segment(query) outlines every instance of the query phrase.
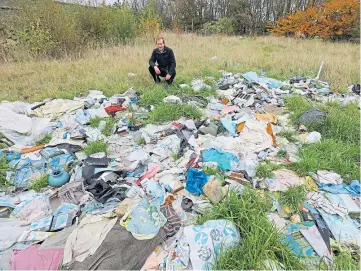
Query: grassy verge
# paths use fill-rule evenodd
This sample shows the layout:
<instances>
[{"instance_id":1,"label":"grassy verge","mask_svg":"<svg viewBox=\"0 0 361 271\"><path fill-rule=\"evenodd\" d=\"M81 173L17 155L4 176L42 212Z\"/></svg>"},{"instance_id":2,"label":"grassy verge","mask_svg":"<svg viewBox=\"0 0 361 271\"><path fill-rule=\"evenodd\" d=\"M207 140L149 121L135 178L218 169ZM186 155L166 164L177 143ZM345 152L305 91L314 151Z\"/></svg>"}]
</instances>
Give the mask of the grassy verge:
<instances>
[{"instance_id":1,"label":"grassy verge","mask_svg":"<svg viewBox=\"0 0 361 271\"><path fill-rule=\"evenodd\" d=\"M283 265L284 269L301 270L305 268L301 261L287 246L283 241L283 237L268 220L266 216L266 212L271 205L271 203L263 199L253 190L247 187L240 197L233 191L223 202L214 205L205 215L201 216L198 222L200 224L212 219L227 219L234 223L239 229L241 236L241 241L235 246L227 250L221 254L214 269L219 270L263 270L267 268L265 264L265 260L272 260Z\"/></svg>"},{"instance_id":2,"label":"grassy verge","mask_svg":"<svg viewBox=\"0 0 361 271\"><path fill-rule=\"evenodd\" d=\"M360 179L360 148L359 144L360 140L360 113L356 104L349 104L345 106L338 103L314 104L308 101L303 97L295 96L285 100L288 110L294 113L291 118L294 124L298 117L305 111L316 106L327 114L325 120L321 122L316 122L306 125L309 131L317 131L321 133L322 137L321 142L304 146L300 151L300 162L288 166L302 176L307 175L308 172L314 172L318 170L333 170L338 173L348 182L354 179Z\"/></svg>"}]
</instances>

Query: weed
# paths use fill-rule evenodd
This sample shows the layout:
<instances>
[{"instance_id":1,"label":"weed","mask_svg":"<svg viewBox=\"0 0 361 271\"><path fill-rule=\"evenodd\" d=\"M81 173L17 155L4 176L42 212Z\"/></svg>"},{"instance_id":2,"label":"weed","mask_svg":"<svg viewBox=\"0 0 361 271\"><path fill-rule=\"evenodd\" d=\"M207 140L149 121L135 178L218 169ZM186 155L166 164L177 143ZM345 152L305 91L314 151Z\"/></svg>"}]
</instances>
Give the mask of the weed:
<instances>
[{"instance_id":1,"label":"weed","mask_svg":"<svg viewBox=\"0 0 361 271\"><path fill-rule=\"evenodd\" d=\"M106 118L94 117L96 118L91 118L89 121L89 125L94 128L97 128L99 125L101 121L105 121L106 123L102 131L102 134L106 136L110 136L112 133L114 125L118 122L117 121L111 118Z\"/></svg>"},{"instance_id":2,"label":"weed","mask_svg":"<svg viewBox=\"0 0 361 271\"><path fill-rule=\"evenodd\" d=\"M289 142L297 142L297 139L295 137L295 133L294 131L286 130L282 130L276 135L278 136L286 138Z\"/></svg>"},{"instance_id":3,"label":"weed","mask_svg":"<svg viewBox=\"0 0 361 271\"><path fill-rule=\"evenodd\" d=\"M1 155L0 158L0 187L7 187L11 185L11 184L6 178L6 173L9 168L9 164L8 163L5 155Z\"/></svg>"},{"instance_id":4,"label":"weed","mask_svg":"<svg viewBox=\"0 0 361 271\"><path fill-rule=\"evenodd\" d=\"M163 123L175 120L177 120L182 117L184 117L192 119L200 119L202 115L202 113L196 107L189 105L179 104L175 104L161 103L157 108L152 111L148 120L149 123Z\"/></svg>"},{"instance_id":5,"label":"weed","mask_svg":"<svg viewBox=\"0 0 361 271\"><path fill-rule=\"evenodd\" d=\"M89 125L93 128L97 128L102 120L104 120L104 118L98 117L93 117L95 118L90 118L89 123Z\"/></svg>"},{"instance_id":6,"label":"weed","mask_svg":"<svg viewBox=\"0 0 361 271\"><path fill-rule=\"evenodd\" d=\"M42 139L37 141L35 144L38 145L44 145L48 144L51 140L52 139L52 135L51 133L47 133Z\"/></svg>"},{"instance_id":7,"label":"weed","mask_svg":"<svg viewBox=\"0 0 361 271\"><path fill-rule=\"evenodd\" d=\"M43 174L37 179L31 182L30 187L29 185L29 190L35 190L36 192L40 192L41 188L48 186L49 183L48 182L49 175L45 174Z\"/></svg>"},{"instance_id":8,"label":"weed","mask_svg":"<svg viewBox=\"0 0 361 271\"><path fill-rule=\"evenodd\" d=\"M154 106L158 105L163 102L163 99L167 96L167 92L162 86L158 85L153 85L155 86L148 88L144 88L146 89L142 90L142 95L140 100L139 101L139 106L148 106L152 105Z\"/></svg>"},{"instance_id":9,"label":"weed","mask_svg":"<svg viewBox=\"0 0 361 271\"><path fill-rule=\"evenodd\" d=\"M264 163L260 163L256 170L256 176L260 178L271 178L275 175L272 172L275 170L279 169L283 166L274 164L267 162L262 162Z\"/></svg>"},{"instance_id":10,"label":"weed","mask_svg":"<svg viewBox=\"0 0 361 271\"><path fill-rule=\"evenodd\" d=\"M171 155L174 161L177 161L179 157L178 156L178 152L174 152L176 153L172 153L172 155Z\"/></svg>"},{"instance_id":11,"label":"weed","mask_svg":"<svg viewBox=\"0 0 361 271\"><path fill-rule=\"evenodd\" d=\"M286 150L282 150L282 149L278 151L276 156L279 158L285 158L287 155L287 151Z\"/></svg>"},{"instance_id":12,"label":"weed","mask_svg":"<svg viewBox=\"0 0 361 271\"><path fill-rule=\"evenodd\" d=\"M145 145L146 144L145 139L140 137L140 138L137 139L136 142L138 145Z\"/></svg>"},{"instance_id":13,"label":"weed","mask_svg":"<svg viewBox=\"0 0 361 271\"><path fill-rule=\"evenodd\" d=\"M273 260L282 264L286 270L300 270L305 268L300 260L283 241L283 237L268 220L266 215L270 202L264 200L251 188L246 187L240 198L235 192L231 191L228 197L220 203L214 205L204 215L199 218L198 223L201 224L209 220L218 219L226 219L231 221L240 231L241 241L233 247L228 249L219 255L216 265L213 269L218 270L249 270L266 269L265 260Z\"/></svg>"},{"instance_id":14,"label":"weed","mask_svg":"<svg viewBox=\"0 0 361 271\"><path fill-rule=\"evenodd\" d=\"M114 126L117 122L117 121L111 118L108 118L107 117L105 126L102 131L103 135L108 136L112 135Z\"/></svg>"},{"instance_id":15,"label":"weed","mask_svg":"<svg viewBox=\"0 0 361 271\"><path fill-rule=\"evenodd\" d=\"M299 212L300 208L303 204L306 198L306 191L304 185L299 185L301 186L297 186L291 187L287 190L285 192L281 192L279 199L281 205L285 207L288 207L291 211L292 212Z\"/></svg>"},{"instance_id":16,"label":"weed","mask_svg":"<svg viewBox=\"0 0 361 271\"><path fill-rule=\"evenodd\" d=\"M218 167L212 168L214 167L210 167L204 166L202 169L205 174L210 175L215 175L219 173L220 173L220 169Z\"/></svg>"},{"instance_id":17,"label":"weed","mask_svg":"<svg viewBox=\"0 0 361 271\"><path fill-rule=\"evenodd\" d=\"M90 155L95 153L104 152L106 153L107 151L107 144L105 142L101 141L94 141L90 143L89 143L87 147L84 148L84 153L89 156Z\"/></svg>"},{"instance_id":18,"label":"weed","mask_svg":"<svg viewBox=\"0 0 361 271\"><path fill-rule=\"evenodd\" d=\"M354 259L351 251L348 247L342 246L336 246L338 247L333 247L332 249L334 253L334 259L333 263L334 263L335 270L360 270L360 255L359 248L355 249L356 253L353 255L355 255L357 259Z\"/></svg>"}]
</instances>

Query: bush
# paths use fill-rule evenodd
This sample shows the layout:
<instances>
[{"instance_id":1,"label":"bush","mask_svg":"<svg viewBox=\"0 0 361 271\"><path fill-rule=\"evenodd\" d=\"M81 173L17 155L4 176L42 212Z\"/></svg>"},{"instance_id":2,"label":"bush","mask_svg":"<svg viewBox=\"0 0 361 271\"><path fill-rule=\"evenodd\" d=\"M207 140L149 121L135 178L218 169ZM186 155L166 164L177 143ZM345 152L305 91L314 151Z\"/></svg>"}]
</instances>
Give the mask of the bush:
<instances>
[{"instance_id":1,"label":"bush","mask_svg":"<svg viewBox=\"0 0 361 271\"><path fill-rule=\"evenodd\" d=\"M360 2L357 0L329 0L322 4L308 7L305 11L301 10L280 19L274 24L269 25L269 31L274 34L279 35L287 35L303 37L317 37L331 39L357 39L359 35L359 30L360 26L359 22L360 14Z\"/></svg>"},{"instance_id":2,"label":"bush","mask_svg":"<svg viewBox=\"0 0 361 271\"><path fill-rule=\"evenodd\" d=\"M97 7L69 4L62 4L58 2L50 0L17 0L14 4L16 8L13 15L8 21L4 29L5 33L15 33L11 39L16 43L10 47L8 42L0 44L0 56L4 62L9 59L22 60L25 55L36 56L59 57L78 54L82 52L85 46L92 47L107 44L112 44L126 43L131 41L136 37L138 26L137 17L132 9L124 5L113 7L102 5ZM19 54L15 51L25 52L25 54Z\"/></svg>"},{"instance_id":3,"label":"bush","mask_svg":"<svg viewBox=\"0 0 361 271\"><path fill-rule=\"evenodd\" d=\"M205 34L223 34L230 35L235 34L235 28L233 20L230 18L222 18L218 20L219 21L205 23L203 27L202 32Z\"/></svg>"}]
</instances>

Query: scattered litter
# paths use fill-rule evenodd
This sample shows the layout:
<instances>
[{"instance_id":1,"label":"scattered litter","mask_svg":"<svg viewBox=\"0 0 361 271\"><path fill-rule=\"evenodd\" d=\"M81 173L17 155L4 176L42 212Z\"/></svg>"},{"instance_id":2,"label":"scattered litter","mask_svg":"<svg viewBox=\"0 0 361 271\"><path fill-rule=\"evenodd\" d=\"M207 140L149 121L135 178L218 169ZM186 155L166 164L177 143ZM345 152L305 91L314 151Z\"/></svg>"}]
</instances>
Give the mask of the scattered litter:
<instances>
[{"instance_id":1,"label":"scattered litter","mask_svg":"<svg viewBox=\"0 0 361 271\"><path fill-rule=\"evenodd\" d=\"M289 169L278 167L262 179L258 173L258 165L295 163L299 161L299 147L303 144L313 144L321 140L321 134L316 131L307 132L307 124L326 120L327 114L315 108L302 113L298 119L298 127L291 127L289 114L284 112L284 98L296 94L322 101L339 100L343 103L358 100L360 92L360 85L352 85L348 96L333 94L328 83L295 75L290 81L280 81L255 72L233 74L223 71L223 77L216 81L213 77L200 77L178 87L192 89L200 95L168 95L159 102L190 105L198 108L204 115L198 120L183 118L162 125L146 124L154 106L140 107L142 96L131 87L124 93L106 97L100 90L89 90L88 95L68 100L63 99L45 100L39 103L0 102L0 155L10 164L4 175L10 186L0 192L0 232L6 232L0 236L0 261L6 261L6 268L21 269L33 269L112 270L116 269L171 270L212 270L224 250L242 241L237 226L225 219L209 220L200 225L196 221L214 204L221 203L232 189L240 196L247 186L252 187L265 199L265 189L273 202L267 217L277 229L285 234L285 241L296 255L305 256L306 266L311 269L318 268L321 259L332 268L334 256L329 243L361 245L358 239L360 225L358 221L360 189L359 179L346 184L338 173L321 169L302 178ZM308 192L304 203L295 213L278 202L276 195L303 184ZM263 264L273 269L285 269L282 264L268 258ZM303 133L294 140L280 136L282 132ZM211 90L216 86L215 97L203 97L207 90ZM35 144L51 136L48 143ZM127 77L136 77L136 73L129 73ZM216 55L209 60L220 59Z\"/></svg>"}]
</instances>

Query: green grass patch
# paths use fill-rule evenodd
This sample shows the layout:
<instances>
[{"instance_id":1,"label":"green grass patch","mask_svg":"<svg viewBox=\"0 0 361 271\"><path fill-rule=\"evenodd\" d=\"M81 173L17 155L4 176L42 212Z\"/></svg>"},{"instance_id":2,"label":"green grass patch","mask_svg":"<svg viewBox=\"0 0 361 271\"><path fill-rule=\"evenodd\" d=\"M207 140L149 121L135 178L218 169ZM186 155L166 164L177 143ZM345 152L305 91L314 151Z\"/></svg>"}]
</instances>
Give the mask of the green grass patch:
<instances>
[{"instance_id":1,"label":"green grass patch","mask_svg":"<svg viewBox=\"0 0 361 271\"><path fill-rule=\"evenodd\" d=\"M95 153L104 152L106 153L107 151L107 144L105 142L101 141L94 141L90 143L84 149L84 153L89 156L90 155Z\"/></svg>"},{"instance_id":2,"label":"green grass patch","mask_svg":"<svg viewBox=\"0 0 361 271\"><path fill-rule=\"evenodd\" d=\"M296 122L297 118L305 111L311 108L317 107L322 111L326 113L326 117L322 122L318 121L306 125L309 131L317 131L321 133L322 137L321 142L304 146L300 151L300 162L289 165L290 168L296 171L299 175L304 176L309 172L314 172L320 169L329 170L333 170L340 174L347 182L353 179L360 179L360 148L359 144L360 140L360 113L357 104L351 103L347 105L342 105L338 102L329 102L325 104L315 104L307 101L305 97L295 96L285 99L286 107L294 113L291 118L293 122Z\"/></svg>"},{"instance_id":3,"label":"green grass patch","mask_svg":"<svg viewBox=\"0 0 361 271\"><path fill-rule=\"evenodd\" d=\"M313 108L314 107L311 103L307 101L307 99L302 96L298 95L293 95L292 97L286 98L284 100L287 110L291 111L293 113L290 117L293 122L296 122L297 118L303 113L308 110Z\"/></svg>"},{"instance_id":4,"label":"green grass patch","mask_svg":"<svg viewBox=\"0 0 361 271\"><path fill-rule=\"evenodd\" d=\"M282 206L287 207L294 213L299 213L300 209L300 208L303 204L306 198L306 191L304 185L299 185L301 186L297 186L291 187L287 190L285 192L281 192L280 194L279 201Z\"/></svg>"},{"instance_id":5,"label":"green grass patch","mask_svg":"<svg viewBox=\"0 0 361 271\"><path fill-rule=\"evenodd\" d=\"M205 68L201 71L200 75L203 77L214 77L216 81L217 80L223 77L223 74L217 70L209 69L210 68Z\"/></svg>"},{"instance_id":6,"label":"green grass patch","mask_svg":"<svg viewBox=\"0 0 361 271\"><path fill-rule=\"evenodd\" d=\"M296 137L295 137L296 135L294 131L286 130L282 129L284 130L282 130L276 135L278 136L286 138L289 142L296 142L298 141Z\"/></svg>"},{"instance_id":7,"label":"green grass patch","mask_svg":"<svg viewBox=\"0 0 361 271\"><path fill-rule=\"evenodd\" d=\"M102 130L102 134L106 136L110 136L112 133L114 125L118 122L112 118L106 118L94 117L96 118L91 118L89 121L89 125L94 128L97 128L102 120L106 122L104 129Z\"/></svg>"},{"instance_id":8,"label":"green grass patch","mask_svg":"<svg viewBox=\"0 0 361 271\"><path fill-rule=\"evenodd\" d=\"M279 150L276 155L276 157L281 158L285 158L287 155L287 151L285 150Z\"/></svg>"},{"instance_id":9,"label":"green grass patch","mask_svg":"<svg viewBox=\"0 0 361 271\"><path fill-rule=\"evenodd\" d=\"M220 173L220 169L218 167L212 168L214 167L209 167L206 166L202 167L202 170L205 174L210 175L215 175Z\"/></svg>"},{"instance_id":10,"label":"green grass patch","mask_svg":"<svg viewBox=\"0 0 361 271\"><path fill-rule=\"evenodd\" d=\"M315 131L320 132L323 138L345 141L345 143L355 144L359 144L360 140L360 112L357 104L353 103L346 105L342 105L338 102L329 102L325 104L314 104L309 102L303 97L295 95L295 96L285 99L285 103L288 109L293 112L291 119L294 123L303 112L315 107L326 113L326 117L324 121L320 122L321 121L314 122L306 125L309 131Z\"/></svg>"},{"instance_id":11,"label":"green grass patch","mask_svg":"<svg viewBox=\"0 0 361 271\"><path fill-rule=\"evenodd\" d=\"M358 247L354 250L357 251L353 254L349 248L342 246L343 247L340 246L335 249L334 247L333 250L335 256L334 257L334 262L335 270L360 270L361 266L360 265L360 252ZM353 255L356 256L354 259Z\"/></svg>"},{"instance_id":12,"label":"green grass patch","mask_svg":"<svg viewBox=\"0 0 361 271\"><path fill-rule=\"evenodd\" d=\"M89 125L93 128L97 128L102 120L104 120L104 118L98 117L93 117L95 118L91 118L89 121Z\"/></svg>"},{"instance_id":13,"label":"green grass patch","mask_svg":"<svg viewBox=\"0 0 361 271\"><path fill-rule=\"evenodd\" d=\"M145 145L146 143L145 139L143 138L138 138L136 141L137 144L140 145Z\"/></svg>"},{"instance_id":14,"label":"green grass patch","mask_svg":"<svg viewBox=\"0 0 361 271\"><path fill-rule=\"evenodd\" d=\"M171 158L172 156L173 161L177 161L179 157L178 156L178 152L174 152L176 153L172 153Z\"/></svg>"},{"instance_id":15,"label":"green grass patch","mask_svg":"<svg viewBox=\"0 0 361 271\"><path fill-rule=\"evenodd\" d=\"M51 140L52 139L52 135L51 133L47 133L42 139L37 141L35 144L38 145L44 145L48 144Z\"/></svg>"},{"instance_id":16,"label":"green grass patch","mask_svg":"<svg viewBox=\"0 0 361 271\"><path fill-rule=\"evenodd\" d=\"M152 105L155 106L160 104L164 101L163 100L168 94L167 90L160 84L147 88L145 88L142 92L142 94L140 99L138 103L139 106L143 106L143 107Z\"/></svg>"},{"instance_id":17,"label":"green grass patch","mask_svg":"<svg viewBox=\"0 0 361 271\"><path fill-rule=\"evenodd\" d=\"M49 185L48 181L49 175L47 174L43 174L37 179L31 182L31 185L29 186L29 190L35 190L36 192L40 192L40 190L44 187L48 186Z\"/></svg>"},{"instance_id":18,"label":"green grass patch","mask_svg":"<svg viewBox=\"0 0 361 271\"><path fill-rule=\"evenodd\" d=\"M289 168L297 172L301 176L306 176L310 172L315 172L318 170L333 170L340 174L348 184L352 179L360 179L360 149L359 145L351 145L347 143L331 139L327 139L317 143L308 145L301 149L299 154L300 158L299 162L288 165Z\"/></svg>"},{"instance_id":19,"label":"green grass patch","mask_svg":"<svg viewBox=\"0 0 361 271\"><path fill-rule=\"evenodd\" d=\"M184 117L192 119L199 119L202 117L202 113L200 112L198 108L195 107L190 105L178 104L174 104L162 103L156 108L152 111L148 120L148 123L163 123L175 120L177 120L182 117Z\"/></svg>"},{"instance_id":20,"label":"green grass patch","mask_svg":"<svg viewBox=\"0 0 361 271\"><path fill-rule=\"evenodd\" d=\"M218 219L226 219L231 221L238 227L241 237L241 241L233 247L228 249L219 255L217 263L213 268L215 270L263 270L267 268L264 262L268 259L282 264L286 270L303 270L305 267L300 260L287 246L284 242L283 237L268 220L266 216L266 212L272 203L261 198L253 189L246 187L240 198L235 192L231 191L230 195L222 202L214 205L204 215L199 218L198 223L201 224L209 220Z\"/></svg>"},{"instance_id":21,"label":"green grass patch","mask_svg":"<svg viewBox=\"0 0 361 271\"><path fill-rule=\"evenodd\" d=\"M282 168L282 165L279 165L268 162L261 162L256 169L256 176L260 178L270 178L274 177L273 171L278 169Z\"/></svg>"},{"instance_id":22,"label":"green grass patch","mask_svg":"<svg viewBox=\"0 0 361 271\"><path fill-rule=\"evenodd\" d=\"M5 188L11 185L11 184L6 178L6 173L9 169L9 165L8 163L5 155L1 155L0 158L0 189L1 187Z\"/></svg>"}]
</instances>

